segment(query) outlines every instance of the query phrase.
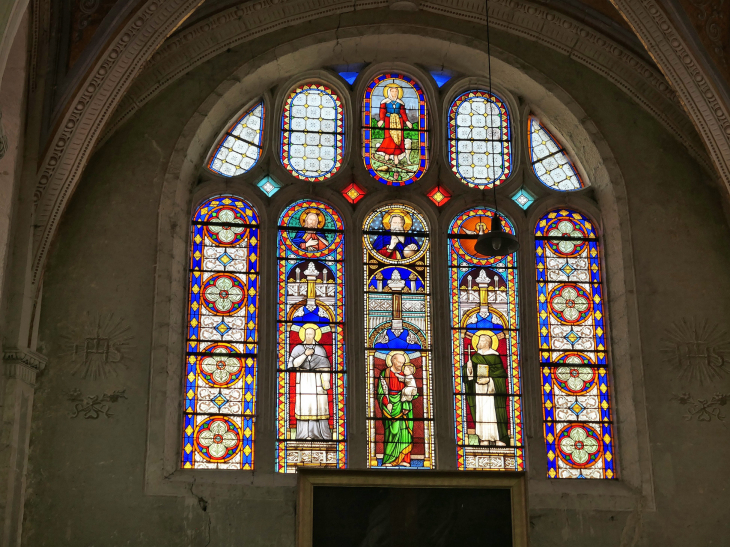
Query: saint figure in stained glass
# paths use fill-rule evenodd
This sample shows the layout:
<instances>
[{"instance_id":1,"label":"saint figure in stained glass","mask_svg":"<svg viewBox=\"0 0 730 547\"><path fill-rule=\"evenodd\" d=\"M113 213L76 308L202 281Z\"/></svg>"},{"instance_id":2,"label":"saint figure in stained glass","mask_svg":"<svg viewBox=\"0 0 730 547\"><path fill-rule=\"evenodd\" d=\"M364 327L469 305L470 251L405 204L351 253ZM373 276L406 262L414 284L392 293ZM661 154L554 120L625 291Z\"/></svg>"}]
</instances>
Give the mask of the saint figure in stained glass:
<instances>
[{"instance_id":1,"label":"saint figure in stained glass","mask_svg":"<svg viewBox=\"0 0 730 547\"><path fill-rule=\"evenodd\" d=\"M278 423L277 468L278 472L294 472L298 467L307 466L344 468L346 464L344 311L344 237L342 219L337 211L325 203L311 200L300 200L284 210L279 223L279 280L278 335L279 357L277 419Z\"/></svg>"},{"instance_id":2,"label":"saint figure in stained glass","mask_svg":"<svg viewBox=\"0 0 730 547\"><path fill-rule=\"evenodd\" d=\"M328 440L332 438L329 422L329 402L328 392L331 388L330 377L331 364L325 348L318 343L322 335L321 328L310 322L299 329L300 338L304 334L300 344L296 345L291 353L288 364L289 370L296 370L296 397L295 414L297 421L296 439L305 440Z\"/></svg>"},{"instance_id":3,"label":"saint figure in stained glass","mask_svg":"<svg viewBox=\"0 0 730 547\"><path fill-rule=\"evenodd\" d=\"M487 258L476 253L474 246L476 240L470 237L489 231L495 212L485 208L474 208L461 213L451 224L449 237L452 325L452 353L454 361L454 405L456 416L457 462L459 469L508 470L522 470L524 466L520 388L518 299L515 255ZM503 228L509 233L515 233L511 223L505 218Z\"/></svg>"},{"instance_id":4,"label":"saint figure in stained glass","mask_svg":"<svg viewBox=\"0 0 730 547\"><path fill-rule=\"evenodd\" d=\"M373 467L394 467L433 468L430 353L430 312L428 302L429 273L428 264L429 253L426 223L420 213L407 205L396 204L381 207L367 217L364 231L366 290L366 327L368 374L368 466Z\"/></svg>"},{"instance_id":5,"label":"saint figure in stained glass","mask_svg":"<svg viewBox=\"0 0 730 547\"><path fill-rule=\"evenodd\" d=\"M423 175L428 165L427 110L425 96L420 86L413 78L400 74L382 74L373 79L366 91L363 106L363 157L366 166L371 175L384 184L399 186L412 183Z\"/></svg>"}]
</instances>

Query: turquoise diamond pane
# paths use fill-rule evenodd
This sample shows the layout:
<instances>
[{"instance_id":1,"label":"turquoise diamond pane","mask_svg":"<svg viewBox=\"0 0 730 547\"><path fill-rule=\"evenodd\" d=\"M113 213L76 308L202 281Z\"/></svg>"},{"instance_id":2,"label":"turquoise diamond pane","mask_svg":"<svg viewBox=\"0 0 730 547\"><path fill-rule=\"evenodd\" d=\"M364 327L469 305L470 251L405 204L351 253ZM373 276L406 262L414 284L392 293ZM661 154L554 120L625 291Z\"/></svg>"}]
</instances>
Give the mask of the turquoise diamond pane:
<instances>
[{"instance_id":1,"label":"turquoise diamond pane","mask_svg":"<svg viewBox=\"0 0 730 547\"><path fill-rule=\"evenodd\" d=\"M523 210L527 210L534 201L535 197L530 193L522 186L516 193L512 195L512 200L516 202Z\"/></svg>"}]
</instances>

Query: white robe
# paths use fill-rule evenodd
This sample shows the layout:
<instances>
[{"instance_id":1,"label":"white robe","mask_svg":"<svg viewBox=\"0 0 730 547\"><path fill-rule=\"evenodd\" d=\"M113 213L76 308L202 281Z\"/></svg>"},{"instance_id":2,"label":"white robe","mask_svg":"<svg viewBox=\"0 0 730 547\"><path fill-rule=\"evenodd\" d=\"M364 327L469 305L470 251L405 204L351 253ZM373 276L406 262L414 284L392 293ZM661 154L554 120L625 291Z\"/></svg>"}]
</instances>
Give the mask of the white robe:
<instances>
[{"instance_id":1,"label":"white robe","mask_svg":"<svg viewBox=\"0 0 730 547\"><path fill-rule=\"evenodd\" d=\"M494 401L494 396L488 396L495 393L494 384L490 377L489 382L485 384L476 383L475 390L476 394L475 401L476 412L475 420L476 424L475 431L481 441L499 441L499 433L497 423L496 411ZM497 354L495 350L490 349L480 354L484 355ZM472 373L476 375L476 367L474 367Z\"/></svg>"},{"instance_id":2,"label":"white robe","mask_svg":"<svg viewBox=\"0 0 730 547\"><path fill-rule=\"evenodd\" d=\"M329 411L327 391L323 386L322 377L328 378L331 366L324 348L318 344L307 345L299 343L292 351L287 368L296 368L303 371L296 374L296 392L295 415L297 422L297 439L328 440L332 438L329 426ZM308 349L314 349L314 354L307 356L304 352Z\"/></svg>"}]
</instances>

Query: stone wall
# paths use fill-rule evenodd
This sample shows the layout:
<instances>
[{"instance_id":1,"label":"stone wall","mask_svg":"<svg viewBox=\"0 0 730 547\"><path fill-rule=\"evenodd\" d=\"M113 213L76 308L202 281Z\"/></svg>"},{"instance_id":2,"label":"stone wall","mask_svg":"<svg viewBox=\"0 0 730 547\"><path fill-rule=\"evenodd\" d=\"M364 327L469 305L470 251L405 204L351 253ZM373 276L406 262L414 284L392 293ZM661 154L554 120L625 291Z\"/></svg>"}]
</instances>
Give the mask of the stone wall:
<instances>
[{"instance_id":1,"label":"stone wall","mask_svg":"<svg viewBox=\"0 0 730 547\"><path fill-rule=\"evenodd\" d=\"M166 477L151 477L157 455L148 448L158 442L149 404L161 396L151 378L154 326L160 326L155 304L161 281L157 275L159 236L167 233L159 214L170 171L181 136L214 92L245 59L244 51L226 52L194 69L146 105L96 152L65 214L45 274L38 350L50 358L35 393L23 536L23 545L294 545L294 482L273 476L272 447L261 446L255 473L244 480L230 479L232 473L212 472L209 480L183 481L167 492L157 487ZM614 360L615 385L620 388L627 375L633 378L634 400L615 407L619 437L624 423L637 423L651 444L643 455L641 446L618 442L619 461L648 461L633 471L640 476L624 495L596 496L606 485L545 480L538 405L528 404L530 531L532 545L587 544L598 546L637 545L704 545L730 534L723 510L729 504L721 467L730 449L724 435L725 398L713 395L730 391L724 358L730 339L719 334L730 299L728 230L717 188L684 148L652 117L607 80L565 56L526 40L495 33L495 46L506 53L502 62L519 63L545 75L576 102L606 141L626 191L615 191L611 205L596 188L596 199L615 227L605 233L607 249L623 249L621 258L607 253L607 273L627 277L622 287L611 287L609 305L627 299L637 304L624 314L610 309L613 335L638 341L621 361ZM387 194L420 200L427 189L415 185ZM712 370L717 374L701 380L692 370ZM259 201L258 190L249 183L247 192ZM189 205L194 190L182 187ZM523 299L523 315L534 309ZM280 210L272 206L267 216L274 218ZM634 263L614 266L628 256ZM526 382L537 376L526 370ZM638 313L638 324L628 316ZM262 52L267 44L254 43Z\"/></svg>"}]
</instances>

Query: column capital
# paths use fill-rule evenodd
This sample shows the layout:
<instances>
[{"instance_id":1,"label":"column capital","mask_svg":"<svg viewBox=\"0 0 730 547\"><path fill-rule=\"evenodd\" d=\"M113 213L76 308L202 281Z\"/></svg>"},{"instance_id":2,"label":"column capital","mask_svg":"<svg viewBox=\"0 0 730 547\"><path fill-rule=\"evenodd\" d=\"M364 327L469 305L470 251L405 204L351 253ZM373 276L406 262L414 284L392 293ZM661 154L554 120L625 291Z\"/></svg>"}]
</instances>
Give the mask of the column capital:
<instances>
[{"instance_id":1,"label":"column capital","mask_svg":"<svg viewBox=\"0 0 730 547\"><path fill-rule=\"evenodd\" d=\"M2 353L5 373L6 377L11 378L16 378L34 387L37 374L44 369L47 362L47 357L41 354L26 348L4 348Z\"/></svg>"}]
</instances>

